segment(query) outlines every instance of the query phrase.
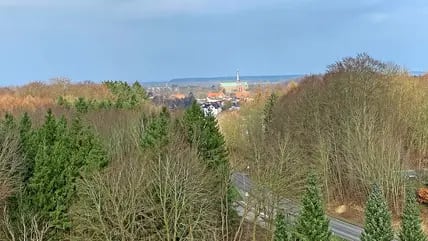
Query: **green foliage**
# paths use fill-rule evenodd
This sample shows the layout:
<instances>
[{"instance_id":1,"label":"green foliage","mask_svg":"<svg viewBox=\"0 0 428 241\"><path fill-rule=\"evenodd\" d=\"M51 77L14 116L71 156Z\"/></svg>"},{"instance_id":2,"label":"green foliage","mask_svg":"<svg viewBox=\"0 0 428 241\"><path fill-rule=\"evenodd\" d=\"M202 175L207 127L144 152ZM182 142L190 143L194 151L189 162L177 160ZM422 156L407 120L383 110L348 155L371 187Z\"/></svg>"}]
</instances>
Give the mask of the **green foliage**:
<instances>
[{"instance_id":1,"label":"green foliage","mask_svg":"<svg viewBox=\"0 0 428 241\"><path fill-rule=\"evenodd\" d=\"M193 101L192 105L185 111L184 118L184 124L187 130L187 138L190 143L196 142L201 133L200 132L204 124L204 113L203 111L196 101Z\"/></svg>"},{"instance_id":2,"label":"green foliage","mask_svg":"<svg viewBox=\"0 0 428 241\"><path fill-rule=\"evenodd\" d=\"M366 206L364 230L361 237L361 241L392 241L394 237L394 233L392 227L391 215L388 209L388 207L382 192L378 185L374 185L372 191L369 196Z\"/></svg>"},{"instance_id":3,"label":"green foliage","mask_svg":"<svg viewBox=\"0 0 428 241\"><path fill-rule=\"evenodd\" d=\"M329 230L329 221L326 216L323 205L322 198L317 182L316 176L314 174L310 174L308 178L307 183L305 194L302 201L302 208L299 215L298 219L296 223L296 231L300 237L304 238L304 240L313 240L326 241L330 240L331 236L331 232Z\"/></svg>"},{"instance_id":4,"label":"green foliage","mask_svg":"<svg viewBox=\"0 0 428 241\"><path fill-rule=\"evenodd\" d=\"M106 152L102 146L101 141L95 136L90 128L86 126L84 126L80 117L75 117L72 122L70 130L70 147L72 152L71 161L73 169L71 170L73 177L78 177L82 173L90 172L92 171L99 170L104 167L108 164L107 156Z\"/></svg>"},{"instance_id":5,"label":"green foliage","mask_svg":"<svg viewBox=\"0 0 428 241\"><path fill-rule=\"evenodd\" d=\"M57 99L57 104L60 106L62 106L68 109L69 107L70 109L71 103L69 101L62 96L59 96Z\"/></svg>"},{"instance_id":6,"label":"green foliage","mask_svg":"<svg viewBox=\"0 0 428 241\"><path fill-rule=\"evenodd\" d=\"M148 98L145 89L141 86L139 82L134 82L131 87L127 82L123 81L106 81L102 83L107 86L107 87L114 96L116 101L114 105L117 108L124 108L129 109L134 108L138 106L142 103Z\"/></svg>"},{"instance_id":7,"label":"green foliage","mask_svg":"<svg viewBox=\"0 0 428 241\"><path fill-rule=\"evenodd\" d=\"M271 128L273 116L274 107L277 101L278 97L275 93L272 93L268 99L265 105L263 112L264 113L263 118L263 126L265 134L267 134Z\"/></svg>"},{"instance_id":8,"label":"green foliage","mask_svg":"<svg viewBox=\"0 0 428 241\"><path fill-rule=\"evenodd\" d=\"M170 115L167 109L163 107L161 113L157 115L153 118L150 121L145 127L142 134L141 139L141 145L144 149L157 148L159 149L164 146L168 144L169 137L168 135L170 131Z\"/></svg>"},{"instance_id":9,"label":"green foliage","mask_svg":"<svg viewBox=\"0 0 428 241\"><path fill-rule=\"evenodd\" d=\"M43 144L46 148L50 147L49 148L53 146L56 139L57 131L57 125L55 117L54 117L51 109L49 109L45 117L45 121L42 127L38 132L40 144L39 142L40 147Z\"/></svg>"},{"instance_id":10,"label":"green foliage","mask_svg":"<svg viewBox=\"0 0 428 241\"><path fill-rule=\"evenodd\" d=\"M219 129L217 121L215 117L211 115L204 116L204 113L195 100L191 107L185 111L184 120L187 130L187 135L189 142L197 146L199 154L209 168L223 172L228 170L228 162L227 157L228 153L225 146L224 138Z\"/></svg>"},{"instance_id":11,"label":"green foliage","mask_svg":"<svg viewBox=\"0 0 428 241\"><path fill-rule=\"evenodd\" d=\"M401 228L400 232L399 237L401 241L426 241L427 238L422 229L421 224L420 211L417 205L415 190L411 188L407 188L406 193L405 200L405 204L402 217Z\"/></svg>"},{"instance_id":12,"label":"green foliage","mask_svg":"<svg viewBox=\"0 0 428 241\"><path fill-rule=\"evenodd\" d=\"M31 209L45 218L51 220L52 224L62 230L67 224L66 218L67 200L70 196L71 187L67 184L66 175L67 165L68 158L71 154L68 147L69 143L66 120L63 118L55 123L47 118L44 126L41 131L43 133L50 133L55 131L52 138L48 135L42 135L35 159L34 173L30 180L28 187L28 196Z\"/></svg>"},{"instance_id":13,"label":"green foliage","mask_svg":"<svg viewBox=\"0 0 428 241\"><path fill-rule=\"evenodd\" d=\"M13 115L9 113L6 113L3 121L3 127L7 129L8 130L12 130L16 129L17 126L16 123L15 119Z\"/></svg>"},{"instance_id":14,"label":"green foliage","mask_svg":"<svg viewBox=\"0 0 428 241\"><path fill-rule=\"evenodd\" d=\"M137 81L135 81L132 86L132 90L133 94L136 98L137 99L148 99L146 90L141 86L141 84Z\"/></svg>"},{"instance_id":15,"label":"green foliage","mask_svg":"<svg viewBox=\"0 0 428 241\"><path fill-rule=\"evenodd\" d=\"M68 216L68 210L72 204L76 189L76 181L82 175L94 170L98 170L107 164L106 152L103 149L99 141L91 131L82 124L79 118L74 119L70 128L64 116L57 121L50 110L45 118L45 122L42 127L38 131L37 147L34 159L34 167L28 169L33 172L26 175L30 177L26 189L24 204L23 209L30 211L48 221L54 228L49 235L54 240L61 240L62 233L70 227L70 222ZM22 122L22 131L24 139L28 132L28 121L27 117L23 117ZM26 157L31 159L31 154ZM31 145L36 144L31 141Z\"/></svg>"},{"instance_id":16,"label":"green foliage","mask_svg":"<svg viewBox=\"0 0 428 241\"><path fill-rule=\"evenodd\" d=\"M219 129L217 121L213 115L208 115L205 119L205 124L201 132L201 140L199 144L199 150L202 157L207 163L209 168L219 168L222 170L228 170L228 164L227 157L228 153L226 149L225 144L224 138Z\"/></svg>"},{"instance_id":17,"label":"green foliage","mask_svg":"<svg viewBox=\"0 0 428 241\"><path fill-rule=\"evenodd\" d=\"M72 103L68 102L62 95L57 98L57 104L66 108L73 106L77 112L82 113L86 113L92 109L108 109L112 107L119 109L132 109L137 107L141 105L148 97L146 92L139 82L135 82L130 86L127 82L121 81L106 81L102 83L107 87L114 97L114 101L107 99L98 100L94 99L85 99L84 97L80 97Z\"/></svg>"},{"instance_id":18,"label":"green foliage","mask_svg":"<svg viewBox=\"0 0 428 241\"><path fill-rule=\"evenodd\" d=\"M33 173L34 166L34 162L37 150L38 143L37 142L37 136L36 132L32 130L32 123L30 117L26 111L21 118L19 124L19 136L21 151L23 155L24 159L24 171L23 176L24 180L24 184L27 184L28 180L29 180Z\"/></svg>"},{"instance_id":19,"label":"green foliage","mask_svg":"<svg viewBox=\"0 0 428 241\"><path fill-rule=\"evenodd\" d=\"M77 112L82 113L87 113L89 108L89 104L83 97L79 97L77 101L74 103L75 109L76 107Z\"/></svg>"},{"instance_id":20,"label":"green foliage","mask_svg":"<svg viewBox=\"0 0 428 241\"><path fill-rule=\"evenodd\" d=\"M275 226L274 237L274 241L291 241L295 240L293 237L291 229L292 228L288 221L283 213L282 214L281 212L277 214L275 218Z\"/></svg>"},{"instance_id":21,"label":"green foliage","mask_svg":"<svg viewBox=\"0 0 428 241\"><path fill-rule=\"evenodd\" d=\"M199 156L204 163L216 178L215 184L219 189L224 199L224 203L220 204L230 207L236 195L234 188L229 183L230 174L228 158L228 152L226 148L224 138L219 129L217 121L214 116L210 115L205 116L203 111L195 100L189 109L187 109L184 115L184 123L187 134L187 138L190 144L197 148ZM231 208L227 209L229 216L232 217L236 215Z\"/></svg>"}]
</instances>

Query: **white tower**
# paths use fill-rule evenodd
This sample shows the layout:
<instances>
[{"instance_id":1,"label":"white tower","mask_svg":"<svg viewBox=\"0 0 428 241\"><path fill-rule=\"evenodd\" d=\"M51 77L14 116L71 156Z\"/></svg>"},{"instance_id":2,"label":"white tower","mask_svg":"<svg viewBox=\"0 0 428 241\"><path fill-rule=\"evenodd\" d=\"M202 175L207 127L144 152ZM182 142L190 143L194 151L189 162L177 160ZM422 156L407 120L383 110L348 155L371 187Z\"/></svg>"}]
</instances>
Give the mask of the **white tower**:
<instances>
[{"instance_id":1,"label":"white tower","mask_svg":"<svg viewBox=\"0 0 428 241\"><path fill-rule=\"evenodd\" d=\"M242 92L243 90L241 80L239 78L239 70L237 70L236 73L236 84L237 90L238 92Z\"/></svg>"},{"instance_id":2,"label":"white tower","mask_svg":"<svg viewBox=\"0 0 428 241\"><path fill-rule=\"evenodd\" d=\"M237 90L238 92L242 92L243 91L242 84L240 80L239 70L237 70L236 75L237 86Z\"/></svg>"}]
</instances>

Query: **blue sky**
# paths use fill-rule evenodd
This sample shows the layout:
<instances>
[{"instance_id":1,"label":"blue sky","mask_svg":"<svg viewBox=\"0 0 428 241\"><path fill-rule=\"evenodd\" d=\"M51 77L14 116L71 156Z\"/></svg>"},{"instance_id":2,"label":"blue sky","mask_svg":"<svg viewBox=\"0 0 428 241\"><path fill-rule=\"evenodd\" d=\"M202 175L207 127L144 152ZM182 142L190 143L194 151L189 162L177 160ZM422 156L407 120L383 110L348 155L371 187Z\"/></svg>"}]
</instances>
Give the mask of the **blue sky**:
<instances>
[{"instance_id":1,"label":"blue sky","mask_svg":"<svg viewBox=\"0 0 428 241\"><path fill-rule=\"evenodd\" d=\"M160 81L180 77L196 77L233 75L238 67L243 75L309 73L323 72L327 65L343 57L365 52L376 58L397 63L411 70L428 71L428 30L428 2L423 0L204 0L0 0L0 85L15 85L37 80L47 80L52 77L65 76L77 81L82 80L100 81L105 79L152 81Z\"/></svg>"}]
</instances>

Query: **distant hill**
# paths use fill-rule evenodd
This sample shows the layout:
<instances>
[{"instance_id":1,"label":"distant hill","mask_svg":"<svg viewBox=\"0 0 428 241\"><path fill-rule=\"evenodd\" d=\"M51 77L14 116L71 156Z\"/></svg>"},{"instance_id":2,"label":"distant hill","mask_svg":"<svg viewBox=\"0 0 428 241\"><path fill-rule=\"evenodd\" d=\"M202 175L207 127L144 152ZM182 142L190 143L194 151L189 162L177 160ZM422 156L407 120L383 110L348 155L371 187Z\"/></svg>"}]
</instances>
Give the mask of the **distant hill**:
<instances>
[{"instance_id":1,"label":"distant hill","mask_svg":"<svg viewBox=\"0 0 428 241\"><path fill-rule=\"evenodd\" d=\"M141 82L145 87L162 86L168 85L189 86L208 86L217 85L223 82L229 82L236 81L236 76L221 76L219 77L200 77L178 78L174 78L169 81L151 82ZM249 82L247 84L269 83L288 82L288 81L298 79L305 76L302 74L294 74L292 75L268 75L246 76L240 76L241 81ZM422 71L410 71L410 75L421 75L425 73Z\"/></svg>"},{"instance_id":2,"label":"distant hill","mask_svg":"<svg viewBox=\"0 0 428 241\"><path fill-rule=\"evenodd\" d=\"M197 85L204 84L219 84L220 82L233 81L237 80L235 76L225 76L221 77L203 77L183 78L179 78L173 79L168 82L171 84L184 85L199 84ZM241 81L249 82L249 84L261 83L265 83L272 82L270 83L280 82L284 81L284 82L303 77L303 75L299 75L273 75L251 76L240 76Z\"/></svg>"}]
</instances>

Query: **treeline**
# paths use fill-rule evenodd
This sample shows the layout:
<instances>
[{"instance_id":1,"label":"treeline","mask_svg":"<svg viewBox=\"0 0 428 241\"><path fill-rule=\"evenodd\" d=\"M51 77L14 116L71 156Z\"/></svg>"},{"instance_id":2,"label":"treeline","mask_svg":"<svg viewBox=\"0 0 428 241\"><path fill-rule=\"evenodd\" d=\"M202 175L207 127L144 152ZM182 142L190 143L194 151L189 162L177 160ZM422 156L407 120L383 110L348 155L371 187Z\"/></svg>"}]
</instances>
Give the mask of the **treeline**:
<instances>
[{"instance_id":1,"label":"treeline","mask_svg":"<svg viewBox=\"0 0 428 241\"><path fill-rule=\"evenodd\" d=\"M87 81L72 83L70 79L66 78L55 78L46 82L36 81L20 87L9 87L0 88L0 112L10 112L17 113L37 111L39 109L46 109L50 108L54 109L58 105L70 109L75 109L81 112L86 112L90 110L103 110L112 108L121 109L132 109L139 108L148 98L146 91L138 81L131 84L124 81L105 81L102 83L96 83Z\"/></svg>"},{"instance_id":2,"label":"treeline","mask_svg":"<svg viewBox=\"0 0 428 241\"><path fill-rule=\"evenodd\" d=\"M74 107L78 112L82 113L86 113L90 110L115 108L118 109L131 109L139 107L148 97L146 92L139 82L135 82L131 85L124 81L106 81L101 84L107 87L111 94L111 98L99 99L93 99L89 98L79 97L73 101L69 101L63 96L59 96L57 99L57 104L64 107L69 108Z\"/></svg>"}]
</instances>

